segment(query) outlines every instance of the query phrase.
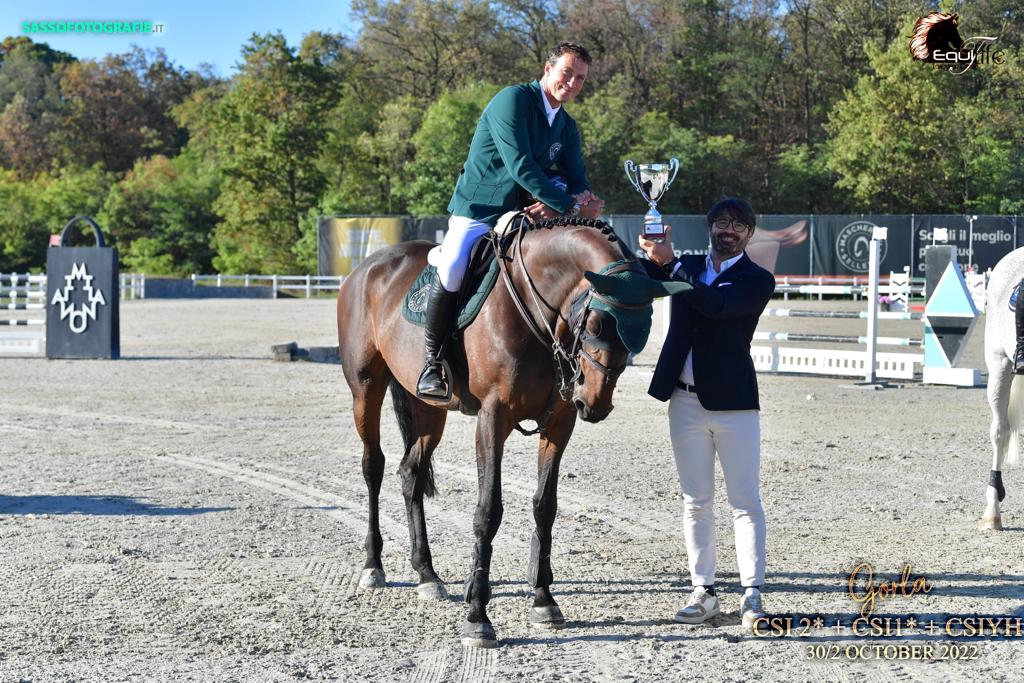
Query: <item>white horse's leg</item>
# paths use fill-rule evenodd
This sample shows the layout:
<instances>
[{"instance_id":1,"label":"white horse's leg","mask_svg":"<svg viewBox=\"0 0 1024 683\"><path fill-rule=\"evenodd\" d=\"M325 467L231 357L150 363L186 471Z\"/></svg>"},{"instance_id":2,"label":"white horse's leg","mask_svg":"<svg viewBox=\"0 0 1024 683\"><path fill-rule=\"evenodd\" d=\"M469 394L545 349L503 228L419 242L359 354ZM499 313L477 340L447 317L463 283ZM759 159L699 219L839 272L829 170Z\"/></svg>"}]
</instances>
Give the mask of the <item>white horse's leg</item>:
<instances>
[{"instance_id":1,"label":"white horse's leg","mask_svg":"<svg viewBox=\"0 0 1024 683\"><path fill-rule=\"evenodd\" d=\"M1001 469L1009 445L1011 425L1008 415L1010 392L1014 377L1009 359L1001 354L997 359L990 356L988 360L989 376L987 394L992 416L990 435L993 451L992 469L989 484L986 489L986 507L981 522L980 528L990 530L1003 530L999 505L1005 494L1001 479Z\"/></svg>"}]
</instances>

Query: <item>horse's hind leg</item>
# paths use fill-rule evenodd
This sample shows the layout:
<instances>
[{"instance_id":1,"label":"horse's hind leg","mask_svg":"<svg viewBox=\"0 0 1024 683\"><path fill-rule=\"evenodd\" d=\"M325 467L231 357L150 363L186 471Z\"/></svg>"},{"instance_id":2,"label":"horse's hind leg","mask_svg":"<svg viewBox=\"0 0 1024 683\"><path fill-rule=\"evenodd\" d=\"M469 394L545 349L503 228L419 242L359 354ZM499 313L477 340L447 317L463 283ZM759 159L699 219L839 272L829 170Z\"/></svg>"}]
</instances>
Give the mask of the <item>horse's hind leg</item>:
<instances>
[{"instance_id":1,"label":"horse's hind leg","mask_svg":"<svg viewBox=\"0 0 1024 683\"><path fill-rule=\"evenodd\" d=\"M986 489L986 508L980 524L981 529L1002 530L1000 503L1005 495L1001 478L1002 463L1008 448L1011 428L1008 414L1011 387L1014 380L1009 359L1001 356L998 363L988 363L989 376L987 394L992 416L990 435L993 451L993 458L989 484Z\"/></svg>"},{"instance_id":2,"label":"horse's hind leg","mask_svg":"<svg viewBox=\"0 0 1024 683\"><path fill-rule=\"evenodd\" d=\"M380 444L380 422L381 408L387 385L388 373L382 359L378 357L375 361L356 371L354 381L349 382L354 397L353 410L356 429L364 445L362 461L362 470L368 491L368 531L365 542L367 557L358 587L365 589L383 588L386 584L381 557L383 543L379 521L379 495L384 473L385 459Z\"/></svg>"},{"instance_id":3,"label":"horse's hind leg","mask_svg":"<svg viewBox=\"0 0 1024 683\"><path fill-rule=\"evenodd\" d=\"M529 623L536 628L555 629L564 627L565 619L550 591L553 575L550 558L552 539L552 530L557 511L557 487L560 461L575 424L575 411L571 407L553 415L541 435L538 456L538 486L533 499L533 507L536 527L531 544L531 554L528 573L529 583L535 590L534 601L529 614Z\"/></svg>"},{"instance_id":4,"label":"horse's hind leg","mask_svg":"<svg viewBox=\"0 0 1024 683\"><path fill-rule=\"evenodd\" d=\"M411 546L411 563L419 575L418 595L422 599L444 600L448 597L444 584L433 568L427 533L423 501L424 495L433 496L435 489L431 457L442 436L447 416L446 409L432 407L413 397L397 382L391 381L391 390L394 407L405 446L405 453L399 469L407 513Z\"/></svg>"}]
</instances>

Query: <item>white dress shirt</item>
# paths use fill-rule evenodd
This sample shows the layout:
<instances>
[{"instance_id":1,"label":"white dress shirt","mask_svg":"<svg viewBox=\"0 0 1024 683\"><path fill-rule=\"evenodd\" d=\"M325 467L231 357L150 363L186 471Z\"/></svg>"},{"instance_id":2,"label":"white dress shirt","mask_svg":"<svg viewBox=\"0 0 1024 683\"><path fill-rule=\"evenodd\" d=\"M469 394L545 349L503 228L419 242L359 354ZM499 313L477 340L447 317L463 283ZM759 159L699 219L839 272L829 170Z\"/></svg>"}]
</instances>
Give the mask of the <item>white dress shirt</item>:
<instances>
[{"instance_id":1,"label":"white dress shirt","mask_svg":"<svg viewBox=\"0 0 1024 683\"><path fill-rule=\"evenodd\" d=\"M711 286L715 280L730 267L740 260L745 252L741 252L739 255L722 261L720 271L715 272L712 258L709 253L706 257L705 268L699 278L702 283ZM693 351L692 347L688 354L681 374L679 379L684 383L692 386L695 384L693 373ZM682 267L682 263L678 263L673 271L673 275Z\"/></svg>"},{"instance_id":2,"label":"white dress shirt","mask_svg":"<svg viewBox=\"0 0 1024 683\"><path fill-rule=\"evenodd\" d=\"M553 108L550 104L546 92L544 92L544 83L541 84L542 94L542 100L544 104L546 114L549 127L553 125L553 122L557 114L560 110L560 105Z\"/></svg>"}]
</instances>

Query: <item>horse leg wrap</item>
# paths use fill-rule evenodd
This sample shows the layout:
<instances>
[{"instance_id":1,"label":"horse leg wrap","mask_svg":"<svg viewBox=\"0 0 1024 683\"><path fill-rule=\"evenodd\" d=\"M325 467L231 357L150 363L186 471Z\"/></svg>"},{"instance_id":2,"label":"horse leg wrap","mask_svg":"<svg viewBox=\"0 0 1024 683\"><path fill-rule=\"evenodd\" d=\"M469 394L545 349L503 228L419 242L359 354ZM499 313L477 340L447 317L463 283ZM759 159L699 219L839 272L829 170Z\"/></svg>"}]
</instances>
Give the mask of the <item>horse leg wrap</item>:
<instances>
[{"instance_id":1,"label":"horse leg wrap","mask_svg":"<svg viewBox=\"0 0 1024 683\"><path fill-rule=\"evenodd\" d=\"M478 599L485 604L489 602L490 598L489 571L482 568L477 568L467 579L464 588L464 601L468 603L476 599ZM474 589L474 583L478 578L482 580L482 588L478 591Z\"/></svg>"},{"instance_id":2,"label":"horse leg wrap","mask_svg":"<svg viewBox=\"0 0 1024 683\"><path fill-rule=\"evenodd\" d=\"M547 555L542 555L541 540L537 531L535 530L532 537L531 544L531 552L530 561L528 569L528 580L530 585L534 588L550 586L553 581L553 575L550 564L550 551Z\"/></svg>"},{"instance_id":3,"label":"horse leg wrap","mask_svg":"<svg viewBox=\"0 0 1024 683\"><path fill-rule=\"evenodd\" d=\"M990 478L989 485L996 489L999 502L1003 501L1005 497L1005 491L1002 480L1001 471L995 470L990 470Z\"/></svg>"}]
</instances>

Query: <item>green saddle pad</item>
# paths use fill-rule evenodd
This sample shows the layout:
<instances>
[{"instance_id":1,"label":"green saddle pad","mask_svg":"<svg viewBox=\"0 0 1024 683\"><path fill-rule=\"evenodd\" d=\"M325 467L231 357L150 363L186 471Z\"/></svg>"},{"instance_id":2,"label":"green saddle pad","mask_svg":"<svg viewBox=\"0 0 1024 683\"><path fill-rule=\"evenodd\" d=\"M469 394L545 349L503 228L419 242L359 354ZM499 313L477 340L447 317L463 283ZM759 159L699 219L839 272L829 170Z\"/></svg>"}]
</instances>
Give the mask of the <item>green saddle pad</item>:
<instances>
[{"instance_id":1,"label":"green saddle pad","mask_svg":"<svg viewBox=\"0 0 1024 683\"><path fill-rule=\"evenodd\" d=\"M456 329L461 330L470 325L478 314L497 280L499 269L497 258L492 258L487 271L477 272L468 283L464 283L456 323ZM429 296L430 284L435 277L436 269L433 265L427 265L414 282L403 301L403 314L407 321L420 326L426 326L426 310Z\"/></svg>"}]
</instances>

